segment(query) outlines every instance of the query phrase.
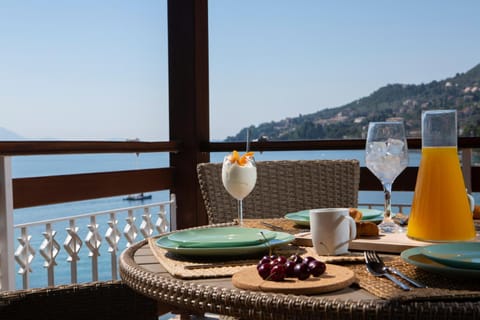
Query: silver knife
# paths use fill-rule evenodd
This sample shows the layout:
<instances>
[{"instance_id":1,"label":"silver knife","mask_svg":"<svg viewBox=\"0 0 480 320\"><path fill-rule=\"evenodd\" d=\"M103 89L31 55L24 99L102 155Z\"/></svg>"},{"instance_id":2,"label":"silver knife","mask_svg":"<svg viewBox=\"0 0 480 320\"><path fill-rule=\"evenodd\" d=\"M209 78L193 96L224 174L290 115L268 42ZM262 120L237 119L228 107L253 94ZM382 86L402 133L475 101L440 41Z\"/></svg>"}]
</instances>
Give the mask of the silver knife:
<instances>
[{"instance_id":1,"label":"silver knife","mask_svg":"<svg viewBox=\"0 0 480 320\"><path fill-rule=\"evenodd\" d=\"M412 279L404 274L398 270L392 267L386 267L387 271L388 271L393 274L397 275L407 281L413 285L418 288L426 288L426 286Z\"/></svg>"}]
</instances>

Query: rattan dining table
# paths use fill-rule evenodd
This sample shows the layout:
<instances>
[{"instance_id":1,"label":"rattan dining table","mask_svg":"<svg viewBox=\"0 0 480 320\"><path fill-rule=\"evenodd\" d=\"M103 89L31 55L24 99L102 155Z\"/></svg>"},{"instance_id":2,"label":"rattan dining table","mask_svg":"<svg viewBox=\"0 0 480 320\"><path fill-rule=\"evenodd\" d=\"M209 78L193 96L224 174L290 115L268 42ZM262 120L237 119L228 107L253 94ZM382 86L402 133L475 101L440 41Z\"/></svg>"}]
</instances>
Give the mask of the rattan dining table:
<instances>
[{"instance_id":1,"label":"rattan dining table","mask_svg":"<svg viewBox=\"0 0 480 320\"><path fill-rule=\"evenodd\" d=\"M428 273L406 264L397 255L384 255L385 259L411 277L428 285L428 288L416 289L406 292L394 287L387 279L374 277L368 274L360 258L361 252L352 254L348 259L342 260L337 258L339 263L355 271L356 281L347 287L336 291L311 295L267 292L238 289L233 285L231 275L222 275L221 269L211 266L204 269L206 273L202 276L202 264L197 264L198 268L186 268L200 276L185 274L180 276L164 265L155 247L155 237L137 243L126 249L120 256L120 274L124 283L136 291L157 301L163 310L173 309L184 310L193 314L213 313L229 317L245 319L431 319L480 319L480 285L476 285L477 279L455 279ZM211 277L212 272L217 274Z\"/></svg>"}]
</instances>

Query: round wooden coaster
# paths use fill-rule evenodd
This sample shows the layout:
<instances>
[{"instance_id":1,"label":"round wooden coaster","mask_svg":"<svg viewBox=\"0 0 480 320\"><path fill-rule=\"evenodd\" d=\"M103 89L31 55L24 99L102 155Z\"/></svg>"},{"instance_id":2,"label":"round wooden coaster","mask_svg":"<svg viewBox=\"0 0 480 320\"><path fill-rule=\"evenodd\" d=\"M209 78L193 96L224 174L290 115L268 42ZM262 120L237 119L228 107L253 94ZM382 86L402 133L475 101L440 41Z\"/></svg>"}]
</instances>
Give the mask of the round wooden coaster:
<instances>
[{"instance_id":1,"label":"round wooden coaster","mask_svg":"<svg viewBox=\"0 0 480 320\"><path fill-rule=\"evenodd\" d=\"M247 268L234 274L232 278L232 282L235 287L246 290L270 292L301 294L315 294L329 292L342 289L347 287L355 281L355 275L353 271L345 267L330 264L326 264L326 272L319 277L310 277L305 280L300 280L293 278L286 278L285 280L276 282L274 281L263 280L258 274L256 266Z\"/></svg>"}]
</instances>

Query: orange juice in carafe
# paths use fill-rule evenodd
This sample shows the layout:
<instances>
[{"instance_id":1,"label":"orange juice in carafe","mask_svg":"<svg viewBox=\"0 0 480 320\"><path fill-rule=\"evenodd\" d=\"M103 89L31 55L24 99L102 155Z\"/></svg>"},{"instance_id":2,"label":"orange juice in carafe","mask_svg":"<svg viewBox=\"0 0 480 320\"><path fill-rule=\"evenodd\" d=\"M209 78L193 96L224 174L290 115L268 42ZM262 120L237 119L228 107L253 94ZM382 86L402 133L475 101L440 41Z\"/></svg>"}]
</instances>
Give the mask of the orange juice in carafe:
<instances>
[{"instance_id":1,"label":"orange juice in carafe","mask_svg":"<svg viewBox=\"0 0 480 320\"><path fill-rule=\"evenodd\" d=\"M416 239L438 241L448 241L469 240L475 237L475 232L470 207L466 193L462 173L460 169L456 147L440 147L436 148L422 148L422 155L409 222L407 235Z\"/></svg>"},{"instance_id":2,"label":"orange juice in carafe","mask_svg":"<svg viewBox=\"0 0 480 320\"><path fill-rule=\"evenodd\" d=\"M422 113L422 154L408 226L407 236L415 239L429 241L465 241L475 238L475 229L458 156L456 142L456 110L440 110L438 111L429 111Z\"/></svg>"}]
</instances>

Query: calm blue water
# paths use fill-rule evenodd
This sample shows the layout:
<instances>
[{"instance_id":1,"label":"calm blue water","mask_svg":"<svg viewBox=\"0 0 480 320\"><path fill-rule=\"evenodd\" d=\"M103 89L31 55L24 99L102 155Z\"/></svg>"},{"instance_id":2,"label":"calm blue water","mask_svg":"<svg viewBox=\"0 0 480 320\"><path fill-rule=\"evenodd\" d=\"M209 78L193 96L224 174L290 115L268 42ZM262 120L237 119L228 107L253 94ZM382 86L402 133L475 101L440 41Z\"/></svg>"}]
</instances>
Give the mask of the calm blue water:
<instances>
[{"instance_id":1,"label":"calm blue water","mask_svg":"<svg viewBox=\"0 0 480 320\"><path fill-rule=\"evenodd\" d=\"M91 155L29 156L13 157L12 162L13 178L38 176L125 170L164 167L168 166L168 155L164 153L147 153L137 156L133 154L109 154ZM16 209L14 213L14 223L17 224L107 210L115 208L123 208L127 206L164 201L168 200L169 195L168 191L152 192L152 199L141 202L130 202L123 200L123 196L20 209ZM364 150L350 150L348 151L309 151L273 152L255 153L256 161L269 160L326 159L358 159L363 166L364 160ZM39 228L32 228L29 233L32 234L32 243L36 253L33 265L33 272L30 279L31 287L41 287L47 285L47 270L42 267L43 261L39 251L40 244L43 240L42 234L44 230ZM56 238L62 248L56 260L58 264L55 273L55 284L69 283L70 279L70 265L66 260L66 255L63 249L63 242L66 236L65 231L66 223L55 227L58 232ZM87 249L84 242L79 263L79 282L91 281L91 260L87 256ZM107 243L103 242L101 249L100 264L101 268L100 281L111 278L110 257ZM383 192L361 192L359 196L359 203L373 202L378 203L383 203ZM395 192L392 196L392 202L410 204L412 196L412 192ZM418 165L421 154L417 151L410 151L410 165ZM88 220L78 221L76 225L82 228L80 232L83 242L88 231L84 226L88 224ZM96 222L100 225L100 234L104 235L107 229L107 216ZM211 162L222 162L225 153L212 153ZM124 231L126 213L118 217L120 232ZM138 226L140 225L142 211L136 213ZM17 275L17 287L21 288L21 277ZM124 239L120 244L120 252L126 247ZM480 201L477 193L476 200Z\"/></svg>"}]
</instances>

